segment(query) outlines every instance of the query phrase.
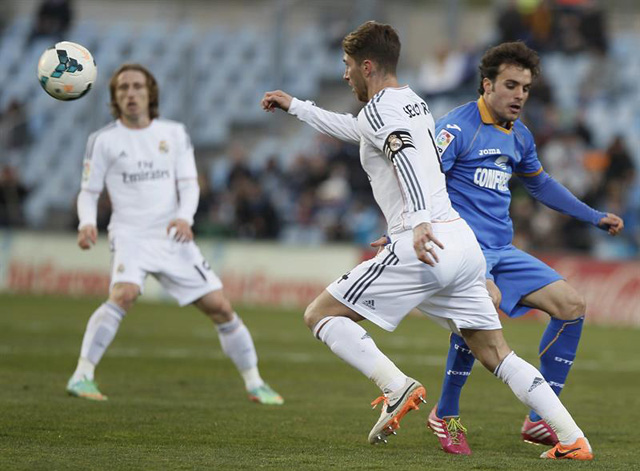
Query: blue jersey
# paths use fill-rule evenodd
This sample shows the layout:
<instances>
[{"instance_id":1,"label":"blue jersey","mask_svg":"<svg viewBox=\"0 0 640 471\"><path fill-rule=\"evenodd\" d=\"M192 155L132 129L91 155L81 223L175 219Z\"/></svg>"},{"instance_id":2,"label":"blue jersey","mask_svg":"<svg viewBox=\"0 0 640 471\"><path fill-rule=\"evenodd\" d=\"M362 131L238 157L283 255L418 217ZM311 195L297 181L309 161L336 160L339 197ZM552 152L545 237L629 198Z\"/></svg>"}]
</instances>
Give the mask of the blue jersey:
<instances>
[{"instance_id":1,"label":"blue jersey","mask_svg":"<svg viewBox=\"0 0 640 471\"><path fill-rule=\"evenodd\" d=\"M454 207L472 228L483 249L498 249L510 247L513 237L513 227L509 212L511 195L508 184L513 174L521 176L536 176L542 172L542 166L538 158L533 137L528 128L517 119L509 129L498 126L493 120L482 97L476 102L470 102L453 110L436 122L436 143L447 179L447 190Z\"/></svg>"}]
</instances>

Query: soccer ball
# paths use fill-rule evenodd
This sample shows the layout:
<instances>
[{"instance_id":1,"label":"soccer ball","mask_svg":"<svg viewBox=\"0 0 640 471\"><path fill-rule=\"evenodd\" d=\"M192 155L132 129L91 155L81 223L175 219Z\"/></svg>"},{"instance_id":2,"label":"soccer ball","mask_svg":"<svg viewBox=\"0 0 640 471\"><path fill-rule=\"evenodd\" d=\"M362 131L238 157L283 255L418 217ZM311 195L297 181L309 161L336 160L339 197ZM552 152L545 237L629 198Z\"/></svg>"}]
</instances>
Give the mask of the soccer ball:
<instances>
[{"instance_id":1,"label":"soccer ball","mask_svg":"<svg viewBox=\"0 0 640 471\"><path fill-rule=\"evenodd\" d=\"M96 78L97 68L91 53L84 46L68 41L62 41L44 51L39 60L37 70L38 80L43 89L51 96L59 100L76 100L89 92Z\"/></svg>"}]
</instances>

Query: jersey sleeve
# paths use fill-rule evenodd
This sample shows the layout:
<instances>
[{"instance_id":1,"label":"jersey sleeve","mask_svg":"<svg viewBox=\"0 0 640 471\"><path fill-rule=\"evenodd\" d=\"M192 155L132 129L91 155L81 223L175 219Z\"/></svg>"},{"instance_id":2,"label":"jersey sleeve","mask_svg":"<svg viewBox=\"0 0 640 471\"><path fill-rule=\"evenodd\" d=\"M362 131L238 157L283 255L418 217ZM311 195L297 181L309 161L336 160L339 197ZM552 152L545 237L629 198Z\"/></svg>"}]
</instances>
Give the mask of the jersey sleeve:
<instances>
[{"instance_id":1,"label":"jersey sleeve","mask_svg":"<svg viewBox=\"0 0 640 471\"><path fill-rule=\"evenodd\" d=\"M458 156L463 152L464 146L464 130L469 126L458 122L453 116L446 115L436 123L436 132L435 143L441 161L443 172L448 172L454 165Z\"/></svg>"},{"instance_id":2,"label":"jersey sleeve","mask_svg":"<svg viewBox=\"0 0 640 471\"><path fill-rule=\"evenodd\" d=\"M365 106L364 110L366 121L361 130L363 137L384 154L393 164L404 198L405 206L404 211L409 215L412 228L422 223L431 221L431 206L429 197L430 193L427 187L428 175L427 159L432 159L439 168L438 156L434 146L429 145L426 150L430 155L423 156L418 153L407 117L389 103L371 101ZM434 138L431 130L427 130L431 134L430 139Z\"/></svg>"},{"instance_id":3,"label":"jersey sleeve","mask_svg":"<svg viewBox=\"0 0 640 471\"><path fill-rule=\"evenodd\" d=\"M302 101L293 97L288 113L294 115L300 120L308 124L321 133L328 135L343 141L359 145L361 136L358 126L357 120L352 114L345 114L328 111L318 107L311 101Z\"/></svg>"},{"instance_id":4,"label":"jersey sleeve","mask_svg":"<svg viewBox=\"0 0 640 471\"><path fill-rule=\"evenodd\" d=\"M102 136L97 133L90 135L88 140L83 163L83 168L81 186L81 190L97 193L101 193L104 187L105 178L108 165L108 157Z\"/></svg>"},{"instance_id":5,"label":"jersey sleeve","mask_svg":"<svg viewBox=\"0 0 640 471\"><path fill-rule=\"evenodd\" d=\"M192 179L197 179L197 170L195 160L194 149L190 138L184 126L180 124L177 139L177 143L178 149L175 164L175 172L177 180Z\"/></svg>"}]
</instances>

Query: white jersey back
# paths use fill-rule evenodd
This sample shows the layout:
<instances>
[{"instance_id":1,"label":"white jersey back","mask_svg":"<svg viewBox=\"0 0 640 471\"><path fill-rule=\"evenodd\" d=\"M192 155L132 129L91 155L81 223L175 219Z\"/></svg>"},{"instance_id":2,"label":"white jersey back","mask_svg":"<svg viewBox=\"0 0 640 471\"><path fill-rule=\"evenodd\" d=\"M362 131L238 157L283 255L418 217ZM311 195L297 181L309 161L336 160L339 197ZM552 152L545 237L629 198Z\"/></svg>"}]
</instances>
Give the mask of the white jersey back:
<instances>
[{"instance_id":1,"label":"white jersey back","mask_svg":"<svg viewBox=\"0 0 640 471\"><path fill-rule=\"evenodd\" d=\"M145 129L129 129L118 120L92 134L88 141L81 190L100 193L106 184L112 206L112 214L108 229L111 234L118 233L132 236L155 237L165 237L168 224L176 215L178 208L177 180L197 178L197 174L192 144L183 125L174 121L154 119Z\"/></svg>"},{"instance_id":2,"label":"white jersey back","mask_svg":"<svg viewBox=\"0 0 640 471\"><path fill-rule=\"evenodd\" d=\"M435 123L427 104L407 86L399 88L385 88L375 95L364 107L357 116L357 122L360 133L360 155L361 163L370 180L374 197L386 218L390 235L412 228L422 222L450 221L459 217L458 213L453 209L446 189L445 176L442 170L435 142Z\"/></svg>"}]
</instances>

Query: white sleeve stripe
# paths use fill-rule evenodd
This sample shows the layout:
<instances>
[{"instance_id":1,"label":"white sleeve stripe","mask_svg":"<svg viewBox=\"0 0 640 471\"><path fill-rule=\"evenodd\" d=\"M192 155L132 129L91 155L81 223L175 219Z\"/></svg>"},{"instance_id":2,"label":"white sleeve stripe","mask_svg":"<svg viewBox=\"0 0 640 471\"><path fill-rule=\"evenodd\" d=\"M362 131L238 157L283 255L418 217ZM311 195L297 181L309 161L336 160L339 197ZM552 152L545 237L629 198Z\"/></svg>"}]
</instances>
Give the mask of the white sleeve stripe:
<instances>
[{"instance_id":1,"label":"white sleeve stripe","mask_svg":"<svg viewBox=\"0 0 640 471\"><path fill-rule=\"evenodd\" d=\"M409 177L412 185L415 185L416 199L418 203L416 206L416 210L426 209L426 205L424 195L418 179L409 158L404 152L400 151L399 155L397 158L402 164L406 166Z\"/></svg>"}]
</instances>

